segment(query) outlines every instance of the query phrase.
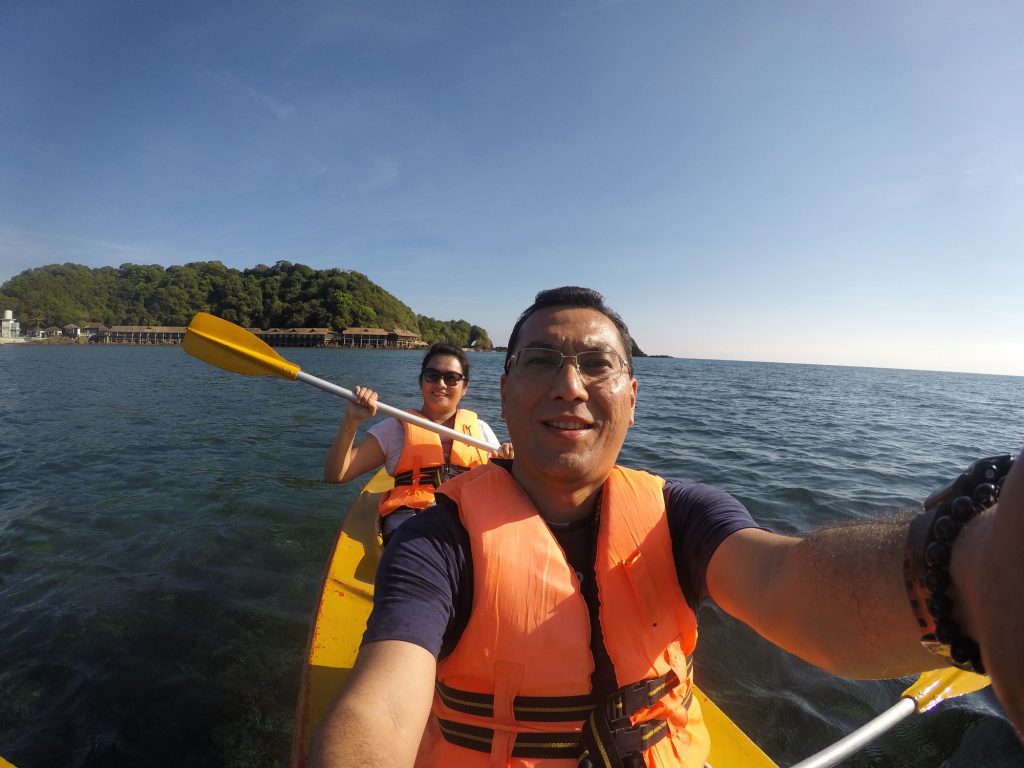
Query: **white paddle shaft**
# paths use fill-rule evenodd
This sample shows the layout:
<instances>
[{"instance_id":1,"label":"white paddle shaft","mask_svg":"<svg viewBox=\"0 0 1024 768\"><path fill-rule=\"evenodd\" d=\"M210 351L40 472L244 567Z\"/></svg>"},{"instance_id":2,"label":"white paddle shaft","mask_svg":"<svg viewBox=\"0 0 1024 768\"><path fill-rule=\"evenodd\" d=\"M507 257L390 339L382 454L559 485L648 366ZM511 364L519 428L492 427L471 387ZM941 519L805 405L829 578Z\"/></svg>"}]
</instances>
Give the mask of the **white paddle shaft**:
<instances>
[{"instance_id":1,"label":"white paddle shaft","mask_svg":"<svg viewBox=\"0 0 1024 768\"><path fill-rule=\"evenodd\" d=\"M500 450L500 445L491 443L454 430L403 410L378 402L376 407L379 412L393 417L402 421L414 424L435 432L486 450L496 452ZM357 397L353 392L300 370L297 374L296 379L353 402L357 401Z\"/></svg>"},{"instance_id":2,"label":"white paddle shaft","mask_svg":"<svg viewBox=\"0 0 1024 768\"><path fill-rule=\"evenodd\" d=\"M899 702L864 725L835 743L814 755L792 766L791 768L830 768L854 753L866 744L890 729L907 716L915 712L916 708L915 700L903 697Z\"/></svg>"}]
</instances>

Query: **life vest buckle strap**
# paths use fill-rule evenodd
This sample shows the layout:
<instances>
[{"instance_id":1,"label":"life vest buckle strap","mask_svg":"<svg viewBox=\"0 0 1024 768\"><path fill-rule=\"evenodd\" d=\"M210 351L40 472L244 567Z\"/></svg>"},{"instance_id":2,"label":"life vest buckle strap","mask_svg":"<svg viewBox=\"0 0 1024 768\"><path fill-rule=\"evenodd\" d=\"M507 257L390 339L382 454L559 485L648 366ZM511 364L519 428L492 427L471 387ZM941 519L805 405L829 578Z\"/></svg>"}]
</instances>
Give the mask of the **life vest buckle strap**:
<instances>
[{"instance_id":1,"label":"life vest buckle strap","mask_svg":"<svg viewBox=\"0 0 1024 768\"><path fill-rule=\"evenodd\" d=\"M449 479L469 470L467 467L450 463L426 467L399 473L394 476L394 486L431 486L436 488Z\"/></svg>"},{"instance_id":2,"label":"life vest buckle strap","mask_svg":"<svg viewBox=\"0 0 1024 768\"><path fill-rule=\"evenodd\" d=\"M621 755L625 757L632 755L640 755L667 734L667 724L665 720L649 720L634 726L612 729L611 733Z\"/></svg>"},{"instance_id":3,"label":"life vest buckle strap","mask_svg":"<svg viewBox=\"0 0 1024 768\"><path fill-rule=\"evenodd\" d=\"M636 727L611 728L611 735L613 740L618 748L620 755L624 756L635 753L639 753L643 751L643 737L640 728Z\"/></svg>"},{"instance_id":4,"label":"life vest buckle strap","mask_svg":"<svg viewBox=\"0 0 1024 768\"><path fill-rule=\"evenodd\" d=\"M512 750L512 757L535 759L573 759L580 753L580 734L576 732L520 732L515 735ZM464 748L487 753L491 752L495 734L495 730L438 718L437 722L442 736L448 742Z\"/></svg>"},{"instance_id":5,"label":"life vest buckle strap","mask_svg":"<svg viewBox=\"0 0 1024 768\"><path fill-rule=\"evenodd\" d=\"M586 722L580 735L583 748L577 760L578 768L645 768L644 753L669 734L668 722L660 719L650 720L634 725L613 728L595 712Z\"/></svg>"},{"instance_id":6,"label":"life vest buckle strap","mask_svg":"<svg viewBox=\"0 0 1024 768\"><path fill-rule=\"evenodd\" d=\"M444 482L464 472L469 471L469 467L448 463L450 464L445 464L440 467L441 473L439 477L440 481L438 486Z\"/></svg>"},{"instance_id":7,"label":"life vest buckle strap","mask_svg":"<svg viewBox=\"0 0 1024 768\"><path fill-rule=\"evenodd\" d=\"M416 481L423 479L412 470L400 473L399 473L394 476L394 484L396 487L405 486L412 486L420 484Z\"/></svg>"},{"instance_id":8,"label":"life vest buckle strap","mask_svg":"<svg viewBox=\"0 0 1024 768\"><path fill-rule=\"evenodd\" d=\"M555 697L517 696L513 702L513 712L516 721L548 722L579 722L586 718L594 708L596 699L590 694ZM444 705L454 711L482 717L494 717L494 698L492 694L473 692L457 689L438 681L434 684L436 691Z\"/></svg>"},{"instance_id":9,"label":"life vest buckle strap","mask_svg":"<svg viewBox=\"0 0 1024 768\"><path fill-rule=\"evenodd\" d=\"M671 670L660 677L641 680L621 687L606 698L606 705L607 718L610 723L615 724L632 716L642 709L652 706L680 683L678 676Z\"/></svg>"},{"instance_id":10,"label":"life vest buckle strap","mask_svg":"<svg viewBox=\"0 0 1024 768\"><path fill-rule=\"evenodd\" d=\"M620 763L621 768L647 768L642 754L635 753L624 756ZM584 751L579 757L577 761L577 768L603 768L602 764L593 762L588 751Z\"/></svg>"}]
</instances>

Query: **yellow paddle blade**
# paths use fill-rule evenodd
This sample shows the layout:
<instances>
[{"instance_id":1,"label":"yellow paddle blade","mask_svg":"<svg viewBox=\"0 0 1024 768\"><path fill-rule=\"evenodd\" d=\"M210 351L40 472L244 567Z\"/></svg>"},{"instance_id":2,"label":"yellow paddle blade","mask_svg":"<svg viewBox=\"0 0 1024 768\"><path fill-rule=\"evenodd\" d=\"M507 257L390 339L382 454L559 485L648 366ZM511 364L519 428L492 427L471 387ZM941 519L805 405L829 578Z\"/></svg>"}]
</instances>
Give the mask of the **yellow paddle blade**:
<instances>
[{"instance_id":1,"label":"yellow paddle blade","mask_svg":"<svg viewBox=\"0 0 1024 768\"><path fill-rule=\"evenodd\" d=\"M204 312L196 314L187 328L183 346L186 352L210 364L232 372L248 375L271 375L291 380L296 380L300 368L279 355L267 344L244 328Z\"/></svg>"},{"instance_id":2,"label":"yellow paddle blade","mask_svg":"<svg viewBox=\"0 0 1024 768\"><path fill-rule=\"evenodd\" d=\"M904 691L903 697L914 699L918 713L924 713L943 701L980 690L989 685L990 677L952 667L942 668L923 673L914 684Z\"/></svg>"}]
</instances>

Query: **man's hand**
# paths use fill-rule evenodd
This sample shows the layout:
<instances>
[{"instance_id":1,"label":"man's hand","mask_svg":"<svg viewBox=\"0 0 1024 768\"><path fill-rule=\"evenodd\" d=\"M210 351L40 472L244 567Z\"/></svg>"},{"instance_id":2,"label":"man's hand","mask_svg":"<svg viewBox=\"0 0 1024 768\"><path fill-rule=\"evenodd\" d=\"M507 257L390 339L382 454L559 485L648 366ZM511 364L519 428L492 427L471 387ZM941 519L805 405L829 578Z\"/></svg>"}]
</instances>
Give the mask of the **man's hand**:
<instances>
[{"instance_id":1,"label":"man's hand","mask_svg":"<svg viewBox=\"0 0 1024 768\"><path fill-rule=\"evenodd\" d=\"M1018 734L1024 741L1024 655L1020 650L1024 629L1024 453L1018 456L1004 482L997 507L984 513L964 528L954 545L951 572L957 589L954 599L955 610L965 632L980 643L983 663L992 679L992 687Z\"/></svg>"}]
</instances>

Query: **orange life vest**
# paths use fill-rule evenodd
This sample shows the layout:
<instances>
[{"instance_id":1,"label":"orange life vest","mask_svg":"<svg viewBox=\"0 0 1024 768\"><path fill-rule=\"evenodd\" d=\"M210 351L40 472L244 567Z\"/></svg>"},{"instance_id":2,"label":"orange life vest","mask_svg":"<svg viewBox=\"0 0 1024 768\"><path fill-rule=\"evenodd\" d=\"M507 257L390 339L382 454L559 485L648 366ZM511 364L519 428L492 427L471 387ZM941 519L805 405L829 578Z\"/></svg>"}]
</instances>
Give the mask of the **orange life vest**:
<instances>
[{"instance_id":1,"label":"orange life vest","mask_svg":"<svg viewBox=\"0 0 1024 768\"><path fill-rule=\"evenodd\" d=\"M487 451L453 439L449 460L446 464L439 434L417 425L403 422L405 434L402 452L394 472L395 488L383 496L380 503L380 515L384 516L400 507L409 507L415 509L424 509L434 504L434 489L450 477L487 461ZM458 408L453 429L458 432L482 439L476 412Z\"/></svg>"},{"instance_id":2,"label":"orange life vest","mask_svg":"<svg viewBox=\"0 0 1024 768\"><path fill-rule=\"evenodd\" d=\"M473 610L458 645L439 665L432 713L417 757L416 768L576 768L585 724L594 712L612 708L631 735L645 766L704 767L710 740L692 686L691 657L697 639L696 618L682 594L675 568L660 478L616 466L603 489L597 536L595 567L603 636L620 688L616 698L600 701L592 692L591 674L593 670L588 609L577 578L555 538L523 490L502 467L492 463L447 482L439 491L456 503L471 543L474 585ZM626 687L642 691L643 705L623 706Z\"/></svg>"}]
</instances>

